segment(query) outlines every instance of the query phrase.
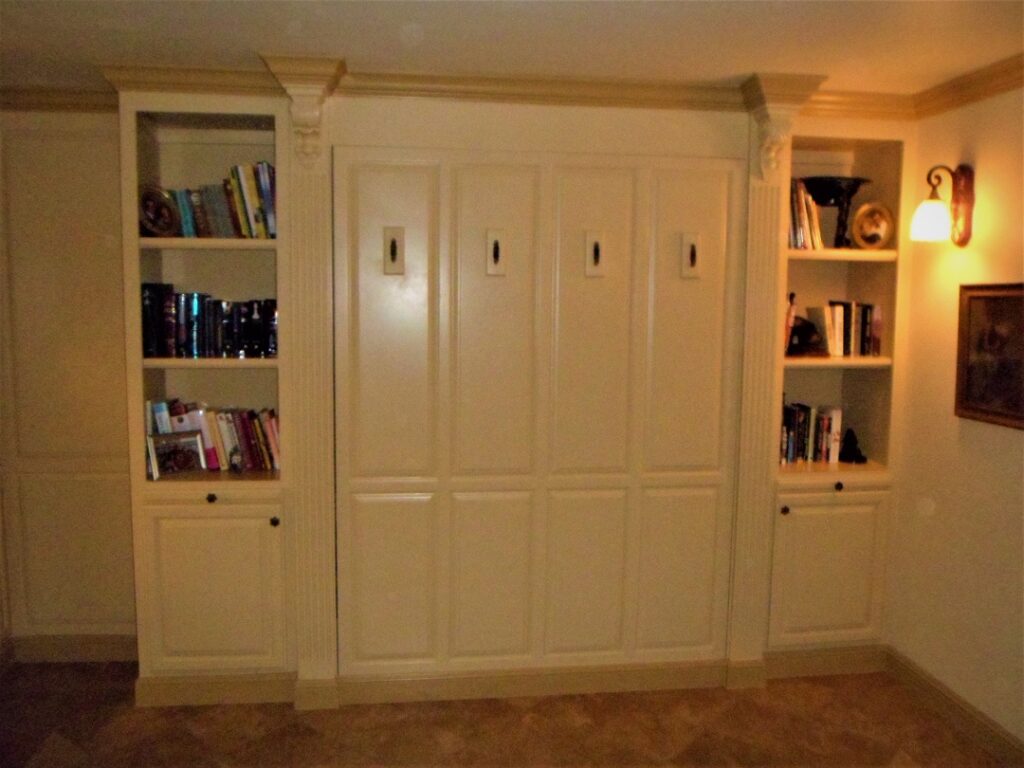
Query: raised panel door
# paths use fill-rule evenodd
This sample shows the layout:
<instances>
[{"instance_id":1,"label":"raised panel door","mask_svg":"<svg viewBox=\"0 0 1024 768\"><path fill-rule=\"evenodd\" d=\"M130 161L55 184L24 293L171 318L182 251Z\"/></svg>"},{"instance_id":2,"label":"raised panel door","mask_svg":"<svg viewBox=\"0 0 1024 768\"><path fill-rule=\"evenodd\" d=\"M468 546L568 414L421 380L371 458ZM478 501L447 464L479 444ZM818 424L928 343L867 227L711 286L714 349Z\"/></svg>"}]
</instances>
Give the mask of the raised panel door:
<instances>
[{"instance_id":1,"label":"raised panel door","mask_svg":"<svg viewBox=\"0 0 1024 768\"><path fill-rule=\"evenodd\" d=\"M285 632L283 570L284 533L281 526L280 507L272 504L221 505L201 506L154 505L144 508L146 547L140 556L150 560L144 571L150 579L140 640L151 663L149 672L242 670L265 671L285 668Z\"/></svg>"},{"instance_id":2,"label":"raised panel door","mask_svg":"<svg viewBox=\"0 0 1024 768\"><path fill-rule=\"evenodd\" d=\"M454 318L453 423L453 473L527 473L533 466L535 395L535 295L536 225L539 172L532 167L462 167L456 171L456 241L457 281Z\"/></svg>"},{"instance_id":3,"label":"raised panel door","mask_svg":"<svg viewBox=\"0 0 1024 768\"><path fill-rule=\"evenodd\" d=\"M629 169L563 169L557 176L557 286L554 338L553 380L552 467L557 471L625 471L627 467L629 412L631 287L633 236L634 176Z\"/></svg>"}]
</instances>

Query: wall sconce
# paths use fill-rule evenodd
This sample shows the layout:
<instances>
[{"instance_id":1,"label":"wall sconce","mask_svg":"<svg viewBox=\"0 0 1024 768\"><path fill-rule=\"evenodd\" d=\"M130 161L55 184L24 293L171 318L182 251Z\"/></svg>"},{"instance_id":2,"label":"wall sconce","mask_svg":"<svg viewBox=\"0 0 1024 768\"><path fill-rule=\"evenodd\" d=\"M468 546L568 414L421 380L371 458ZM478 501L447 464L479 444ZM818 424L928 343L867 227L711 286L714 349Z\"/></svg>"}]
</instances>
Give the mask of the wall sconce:
<instances>
[{"instance_id":1,"label":"wall sconce","mask_svg":"<svg viewBox=\"0 0 1024 768\"><path fill-rule=\"evenodd\" d=\"M944 165L936 165L927 172L926 179L931 188L929 197L918 206L911 223L911 241L938 242L948 239L960 247L966 246L971 237L974 200L974 172L972 166L961 164L954 170ZM940 199L937 189L941 181L938 171L946 171L950 175L952 182L952 193L949 207Z\"/></svg>"}]
</instances>

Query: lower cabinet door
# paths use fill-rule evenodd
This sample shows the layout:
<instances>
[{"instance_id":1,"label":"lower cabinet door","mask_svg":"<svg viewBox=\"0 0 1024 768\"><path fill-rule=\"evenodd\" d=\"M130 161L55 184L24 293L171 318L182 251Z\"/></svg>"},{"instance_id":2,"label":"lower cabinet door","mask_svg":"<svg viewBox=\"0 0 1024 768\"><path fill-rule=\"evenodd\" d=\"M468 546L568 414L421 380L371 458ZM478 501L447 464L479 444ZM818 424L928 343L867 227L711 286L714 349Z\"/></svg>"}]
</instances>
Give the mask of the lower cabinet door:
<instances>
[{"instance_id":1,"label":"lower cabinet door","mask_svg":"<svg viewBox=\"0 0 1024 768\"><path fill-rule=\"evenodd\" d=\"M286 662L283 573L284 534L280 507L275 504L223 504L204 506L155 505L144 508L142 567L138 570L140 606L140 670L142 674L230 671L282 671Z\"/></svg>"},{"instance_id":2,"label":"lower cabinet door","mask_svg":"<svg viewBox=\"0 0 1024 768\"><path fill-rule=\"evenodd\" d=\"M875 640L880 636L884 577L884 513L886 493L796 493L779 496L775 515L769 645L774 648L797 645L824 644Z\"/></svg>"}]
</instances>

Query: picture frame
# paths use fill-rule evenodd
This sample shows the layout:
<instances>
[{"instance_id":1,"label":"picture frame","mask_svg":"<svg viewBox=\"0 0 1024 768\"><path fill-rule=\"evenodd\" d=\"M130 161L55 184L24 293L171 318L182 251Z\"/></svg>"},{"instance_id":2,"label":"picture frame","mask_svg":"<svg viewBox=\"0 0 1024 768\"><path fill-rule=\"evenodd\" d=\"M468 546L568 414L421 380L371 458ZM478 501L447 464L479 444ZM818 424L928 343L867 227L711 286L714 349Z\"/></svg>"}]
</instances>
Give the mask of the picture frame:
<instances>
[{"instance_id":1,"label":"picture frame","mask_svg":"<svg viewBox=\"0 0 1024 768\"><path fill-rule=\"evenodd\" d=\"M156 185L145 185L140 189L139 198L139 210L140 232L143 236L166 237L173 237L179 235L181 231L180 213L173 196L170 192Z\"/></svg>"},{"instance_id":2,"label":"picture frame","mask_svg":"<svg viewBox=\"0 0 1024 768\"><path fill-rule=\"evenodd\" d=\"M207 469L203 443L200 431L187 431L162 434L147 435L147 445L149 453L149 462L153 481L159 479L161 475L168 475L185 472L193 472Z\"/></svg>"},{"instance_id":3,"label":"picture frame","mask_svg":"<svg viewBox=\"0 0 1024 768\"><path fill-rule=\"evenodd\" d=\"M862 249L874 250L885 248L891 241L895 233L895 220L890 210L885 206L876 202L862 204L855 213L851 229L851 237L856 246Z\"/></svg>"},{"instance_id":4,"label":"picture frame","mask_svg":"<svg viewBox=\"0 0 1024 768\"><path fill-rule=\"evenodd\" d=\"M958 417L992 423L1017 429L1024 429L1024 283L1009 284L961 285L960 292L955 413Z\"/></svg>"}]
</instances>

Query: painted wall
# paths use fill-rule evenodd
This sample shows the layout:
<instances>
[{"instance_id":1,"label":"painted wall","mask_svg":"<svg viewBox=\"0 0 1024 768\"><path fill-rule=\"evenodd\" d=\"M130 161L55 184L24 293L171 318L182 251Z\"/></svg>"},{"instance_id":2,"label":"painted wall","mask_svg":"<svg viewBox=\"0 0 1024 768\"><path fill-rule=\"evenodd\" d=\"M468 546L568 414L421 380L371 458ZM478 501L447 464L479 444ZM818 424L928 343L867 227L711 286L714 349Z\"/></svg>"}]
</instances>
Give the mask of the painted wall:
<instances>
[{"instance_id":1,"label":"painted wall","mask_svg":"<svg viewBox=\"0 0 1024 768\"><path fill-rule=\"evenodd\" d=\"M17 652L19 638L47 635L134 635L131 523L127 476L122 269L120 231L118 122L116 115L5 113L0 120L3 148L5 291L2 302L5 357L2 374L3 532L11 626Z\"/></svg>"},{"instance_id":2,"label":"painted wall","mask_svg":"<svg viewBox=\"0 0 1024 768\"><path fill-rule=\"evenodd\" d=\"M1022 528L1024 513L1024 431L958 418L953 414L960 284L1024 281L1024 238L1021 172L1024 165L1022 91L1014 91L921 122L919 128L920 197L928 192L923 175L932 164L974 164L977 200L973 239L964 250L949 244L913 244L908 306L903 313L909 316L909 399L902 411L904 416L898 511L892 545L894 569L888 622L894 647L1017 736L1024 739L1024 636L1024 588ZM948 194L948 176L942 189Z\"/></svg>"}]
</instances>

